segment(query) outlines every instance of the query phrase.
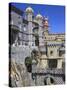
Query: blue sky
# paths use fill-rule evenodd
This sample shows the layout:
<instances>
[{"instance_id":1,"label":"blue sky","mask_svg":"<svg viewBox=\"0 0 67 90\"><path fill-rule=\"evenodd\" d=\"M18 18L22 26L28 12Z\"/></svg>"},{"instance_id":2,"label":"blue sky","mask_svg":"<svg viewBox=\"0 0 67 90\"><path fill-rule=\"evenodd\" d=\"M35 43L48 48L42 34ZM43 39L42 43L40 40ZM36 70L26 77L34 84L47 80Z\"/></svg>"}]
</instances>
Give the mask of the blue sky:
<instances>
[{"instance_id":1,"label":"blue sky","mask_svg":"<svg viewBox=\"0 0 67 90\"><path fill-rule=\"evenodd\" d=\"M52 5L38 4L32 4L18 3L12 3L12 5L13 5L20 9L21 10L25 11L26 8L30 6L31 7L32 7L34 11L34 13L35 17L38 13L42 14L42 16L47 16L49 18L50 32L57 33L64 33L65 31L65 7L64 6Z\"/></svg>"}]
</instances>

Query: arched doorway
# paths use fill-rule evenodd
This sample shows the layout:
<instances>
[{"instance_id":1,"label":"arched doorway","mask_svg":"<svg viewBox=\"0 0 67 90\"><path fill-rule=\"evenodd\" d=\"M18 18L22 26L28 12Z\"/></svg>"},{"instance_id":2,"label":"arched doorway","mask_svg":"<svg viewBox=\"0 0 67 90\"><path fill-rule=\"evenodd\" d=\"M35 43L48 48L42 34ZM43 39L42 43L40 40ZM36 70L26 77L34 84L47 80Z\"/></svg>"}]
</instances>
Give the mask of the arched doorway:
<instances>
[{"instance_id":1,"label":"arched doorway","mask_svg":"<svg viewBox=\"0 0 67 90\"><path fill-rule=\"evenodd\" d=\"M50 85L55 84L55 81L53 77L48 77L50 76L46 77L45 77L44 81L44 85Z\"/></svg>"}]
</instances>

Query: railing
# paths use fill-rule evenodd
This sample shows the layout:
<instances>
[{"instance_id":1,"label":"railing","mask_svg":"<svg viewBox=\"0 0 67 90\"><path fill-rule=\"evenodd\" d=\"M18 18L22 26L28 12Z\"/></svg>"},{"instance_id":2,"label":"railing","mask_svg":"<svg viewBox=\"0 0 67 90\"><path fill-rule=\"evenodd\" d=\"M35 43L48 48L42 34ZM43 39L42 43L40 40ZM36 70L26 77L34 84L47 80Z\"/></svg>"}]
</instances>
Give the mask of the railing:
<instances>
[{"instance_id":1,"label":"railing","mask_svg":"<svg viewBox=\"0 0 67 90\"><path fill-rule=\"evenodd\" d=\"M64 73L62 69L43 69L37 68L34 70L33 68L32 73L33 73L37 75L48 75L46 74L55 75L61 75L59 74L63 75Z\"/></svg>"}]
</instances>

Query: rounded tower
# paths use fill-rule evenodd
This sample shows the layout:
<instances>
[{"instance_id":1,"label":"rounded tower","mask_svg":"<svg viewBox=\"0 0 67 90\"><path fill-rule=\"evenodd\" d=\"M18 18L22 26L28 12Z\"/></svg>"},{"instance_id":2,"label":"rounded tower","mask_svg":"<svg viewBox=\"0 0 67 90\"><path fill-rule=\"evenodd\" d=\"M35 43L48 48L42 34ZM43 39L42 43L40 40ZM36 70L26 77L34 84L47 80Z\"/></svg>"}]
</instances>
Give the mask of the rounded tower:
<instances>
[{"instance_id":1,"label":"rounded tower","mask_svg":"<svg viewBox=\"0 0 67 90\"><path fill-rule=\"evenodd\" d=\"M28 21L32 21L32 17L34 12L32 8L31 7L27 7L29 8L26 8L25 14L26 12L26 18Z\"/></svg>"},{"instance_id":2,"label":"rounded tower","mask_svg":"<svg viewBox=\"0 0 67 90\"><path fill-rule=\"evenodd\" d=\"M40 14L39 13L36 17L37 20L42 19L43 19L42 15Z\"/></svg>"},{"instance_id":3,"label":"rounded tower","mask_svg":"<svg viewBox=\"0 0 67 90\"><path fill-rule=\"evenodd\" d=\"M39 46L43 46L44 45L43 41L43 37L42 39L43 36L42 34L43 32L43 31L42 28L43 30L42 26L43 18L41 14L37 14L36 19L39 25L39 29L38 33L39 37Z\"/></svg>"},{"instance_id":4,"label":"rounded tower","mask_svg":"<svg viewBox=\"0 0 67 90\"><path fill-rule=\"evenodd\" d=\"M26 18L28 22L28 35L29 33L28 37L29 41L28 39L29 43L27 44L30 46L32 46L32 17L34 12L32 8L30 7L26 8L26 12L25 10L26 14Z\"/></svg>"}]
</instances>

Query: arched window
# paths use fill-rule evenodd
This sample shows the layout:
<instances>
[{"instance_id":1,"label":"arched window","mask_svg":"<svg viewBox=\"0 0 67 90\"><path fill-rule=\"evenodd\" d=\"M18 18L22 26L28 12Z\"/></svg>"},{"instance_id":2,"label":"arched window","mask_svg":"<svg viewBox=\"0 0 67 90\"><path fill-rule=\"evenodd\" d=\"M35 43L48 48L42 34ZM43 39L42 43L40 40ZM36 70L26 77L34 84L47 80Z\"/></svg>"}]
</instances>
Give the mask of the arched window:
<instances>
[{"instance_id":1,"label":"arched window","mask_svg":"<svg viewBox=\"0 0 67 90\"><path fill-rule=\"evenodd\" d=\"M51 55L53 55L53 51L51 49L50 54Z\"/></svg>"},{"instance_id":2,"label":"arched window","mask_svg":"<svg viewBox=\"0 0 67 90\"><path fill-rule=\"evenodd\" d=\"M39 36L37 35L35 35L35 45L38 46L39 46Z\"/></svg>"},{"instance_id":3,"label":"arched window","mask_svg":"<svg viewBox=\"0 0 67 90\"><path fill-rule=\"evenodd\" d=\"M28 72L31 72L32 68L32 58L30 57L26 57L25 60L25 64Z\"/></svg>"}]
</instances>

